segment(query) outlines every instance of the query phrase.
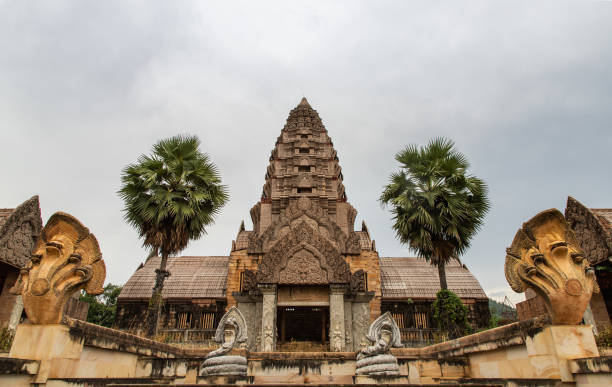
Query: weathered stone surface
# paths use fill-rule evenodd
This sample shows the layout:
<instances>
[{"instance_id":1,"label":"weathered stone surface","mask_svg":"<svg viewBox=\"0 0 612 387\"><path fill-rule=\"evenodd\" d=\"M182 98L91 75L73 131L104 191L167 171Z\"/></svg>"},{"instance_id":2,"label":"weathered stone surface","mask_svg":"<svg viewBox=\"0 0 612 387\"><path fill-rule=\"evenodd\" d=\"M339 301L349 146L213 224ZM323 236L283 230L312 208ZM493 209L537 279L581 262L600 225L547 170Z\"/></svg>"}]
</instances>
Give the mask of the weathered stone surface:
<instances>
[{"instance_id":1,"label":"weathered stone surface","mask_svg":"<svg viewBox=\"0 0 612 387\"><path fill-rule=\"evenodd\" d=\"M330 289L330 347L331 351L340 352L345 350L345 324L344 317L345 319L344 306L344 295L346 291L346 286L338 286L332 285Z\"/></svg>"},{"instance_id":2,"label":"weathered stone surface","mask_svg":"<svg viewBox=\"0 0 612 387\"><path fill-rule=\"evenodd\" d=\"M261 331L262 336L261 339L261 347L262 351L267 352L274 351L276 347L276 330L277 296L277 290L275 285L260 285L260 290L263 296L262 307L262 316L261 320L262 324Z\"/></svg>"},{"instance_id":3,"label":"weathered stone surface","mask_svg":"<svg viewBox=\"0 0 612 387\"><path fill-rule=\"evenodd\" d=\"M34 196L20 205L12 211L5 217L0 217L0 261L8 264L17 268L23 268L28 264L32 249L41 231L42 224L40 208L38 196Z\"/></svg>"},{"instance_id":4,"label":"weathered stone surface","mask_svg":"<svg viewBox=\"0 0 612 387\"><path fill-rule=\"evenodd\" d=\"M528 221L518 231L511 245L507 250L505 269L506 279L515 292L523 292L530 287L542 298L554 324L577 324L581 321L593 291L598 291L594 271L577 242L573 232L563 216L557 209L551 209L540 213Z\"/></svg>"},{"instance_id":5,"label":"weathered stone surface","mask_svg":"<svg viewBox=\"0 0 612 387\"><path fill-rule=\"evenodd\" d=\"M76 291L83 289L89 294L96 295L102 293L106 272L105 266L98 243L94 235L74 217L65 213L58 212L52 215L42 231L33 251L29 264L22 270L18 279L12 290L13 294L22 294L24 308L31 323L36 324L57 324L61 321L64 308L67 301Z\"/></svg>"}]
</instances>

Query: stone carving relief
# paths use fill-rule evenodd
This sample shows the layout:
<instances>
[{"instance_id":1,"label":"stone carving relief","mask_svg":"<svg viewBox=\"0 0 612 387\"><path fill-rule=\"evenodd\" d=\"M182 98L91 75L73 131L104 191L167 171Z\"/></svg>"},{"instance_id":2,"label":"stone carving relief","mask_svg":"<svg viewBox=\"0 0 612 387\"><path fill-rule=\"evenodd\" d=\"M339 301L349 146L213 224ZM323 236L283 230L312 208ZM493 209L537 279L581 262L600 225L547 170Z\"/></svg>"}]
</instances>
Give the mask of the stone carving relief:
<instances>
[{"instance_id":1,"label":"stone carving relief","mask_svg":"<svg viewBox=\"0 0 612 387\"><path fill-rule=\"evenodd\" d=\"M284 284L324 284L328 283L327 270L321 267L321 261L314 256L314 254L302 247L299 251L289 258L285 259L286 263L279 271L279 283Z\"/></svg>"},{"instance_id":2,"label":"stone carving relief","mask_svg":"<svg viewBox=\"0 0 612 387\"><path fill-rule=\"evenodd\" d=\"M253 271L246 269L248 270L244 270L243 279L243 288L240 290L247 292L258 292L257 282L256 275Z\"/></svg>"},{"instance_id":3,"label":"stone carving relief","mask_svg":"<svg viewBox=\"0 0 612 387\"><path fill-rule=\"evenodd\" d=\"M366 287L365 274L364 270L360 269L352 274L350 279L349 288L350 293L353 294L366 291Z\"/></svg>"},{"instance_id":4,"label":"stone carving relief","mask_svg":"<svg viewBox=\"0 0 612 387\"><path fill-rule=\"evenodd\" d=\"M612 235L606 230L602 226L601 222L593 212L572 197L568 197L565 215L581 247L590 263L593 265L606 260L612 255Z\"/></svg>"},{"instance_id":5,"label":"stone carving relief","mask_svg":"<svg viewBox=\"0 0 612 387\"><path fill-rule=\"evenodd\" d=\"M276 240L289 229L293 229L303 222L309 220L320 229L319 233L324 233L329 240L341 253L350 254L360 254L359 236L353 231L347 236L337 224L328 217L324 209L320 207L317 203L306 197L301 197L296 201L292 202L282 214L280 218L266 229L261 236L258 231L250 235L249 240L248 252L252 254L265 253L269 251ZM253 222L257 231L259 217L258 213L254 216L253 212L259 210L257 204L251 211Z\"/></svg>"},{"instance_id":6,"label":"stone carving relief","mask_svg":"<svg viewBox=\"0 0 612 387\"><path fill-rule=\"evenodd\" d=\"M22 269L18 279L11 292L22 295L25 310L29 320L34 324L57 324L61 322L64 307L69 298L77 291L83 289L89 294L95 295L102 294L106 271L98 243L94 235L74 217L65 213L58 212L52 215L42 231L32 253L30 261L26 267Z\"/></svg>"},{"instance_id":7,"label":"stone carving relief","mask_svg":"<svg viewBox=\"0 0 612 387\"><path fill-rule=\"evenodd\" d=\"M391 347L401 347L401 335L397 325L389 312L386 312L374 321L371 325L368 332L367 339L374 343L374 344L360 350L357 356L356 371L356 375L399 375L399 367L396 359L389 351Z\"/></svg>"},{"instance_id":8,"label":"stone carving relief","mask_svg":"<svg viewBox=\"0 0 612 387\"><path fill-rule=\"evenodd\" d=\"M331 346L332 351L337 352L342 351L343 332L339 323L335 323L337 324L335 325L332 333Z\"/></svg>"},{"instance_id":9,"label":"stone carving relief","mask_svg":"<svg viewBox=\"0 0 612 387\"><path fill-rule=\"evenodd\" d=\"M579 324L593 292L598 290L593 269L589 264L564 216L555 208L539 213L523 225L517 232L511 245L507 250L505 265L506 279L514 291L523 292L528 288L533 289L542 298L554 324Z\"/></svg>"},{"instance_id":10,"label":"stone carving relief","mask_svg":"<svg viewBox=\"0 0 612 387\"><path fill-rule=\"evenodd\" d=\"M237 355L225 355L235 347L240 344L244 345L248 339L247 334L247 327L245 319L239 309L235 307L231 307L220 320L213 340L221 345L221 347L209 353L201 365L200 376L221 375L235 375L246 376L247 372L247 361L246 357Z\"/></svg>"},{"instance_id":11,"label":"stone carving relief","mask_svg":"<svg viewBox=\"0 0 612 387\"><path fill-rule=\"evenodd\" d=\"M22 268L26 266L30 259L30 254L35 243L42 228L42 222L40 212L38 196L34 196L16 208L14 211L4 222L0 223L0 261L7 263L18 268Z\"/></svg>"},{"instance_id":12,"label":"stone carving relief","mask_svg":"<svg viewBox=\"0 0 612 387\"><path fill-rule=\"evenodd\" d=\"M281 283L280 272L285 269L283 280L290 284L299 283L348 283L350 278L350 269L338 250L326 239L304 222L301 222L294 227L271 248L264 256L258 268L257 275L257 283ZM293 269L286 271L287 264L299 251L299 255L295 259L302 261L309 259L303 249L318 261L314 266L310 266L305 278L302 278L303 274L300 268ZM326 273L326 277L324 282L320 280L323 269ZM291 267L296 267L292 262ZM314 276L309 278L310 273Z\"/></svg>"},{"instance_id":13,"label":"stone carving relief","mask_svg":"<svg viewBox=\"0 0 612 387\"><path fill-rule=\"evenodd\" d=\"M267 325L264 331L264 342L263 351L266 352L270 352L274 350L274 330L271 325Z\"/></svg>"}]
</instances>

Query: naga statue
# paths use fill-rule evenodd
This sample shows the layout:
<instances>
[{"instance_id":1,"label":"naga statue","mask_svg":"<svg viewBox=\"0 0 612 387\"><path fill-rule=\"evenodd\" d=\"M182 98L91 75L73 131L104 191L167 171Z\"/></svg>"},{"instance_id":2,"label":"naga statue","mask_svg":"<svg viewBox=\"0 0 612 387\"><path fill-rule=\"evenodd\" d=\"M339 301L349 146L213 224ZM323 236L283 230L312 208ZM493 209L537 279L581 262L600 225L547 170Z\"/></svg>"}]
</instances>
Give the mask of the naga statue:
<instances>
[{"instance_id":1,"label":"naga statue","mask_svg":"<svg viewBox=\"0 0 612 387\"><path fill-rule=\"evenodd\" d=\"M234 305L224 314L219 323L213 340L221 345L221 347L209 353L201 365L200 376L229 375L246 376L247 372L247 361L246 357L238 355L226 355L238 344L244 344L247 340L247 329L246 322L241 312Z\"/></svg>"},{"instance_id":2,"label":"naga statue","mask_svg":"<svg viewBox=\"0 0 612 387\"><path fill-rule=\"evenodd\" d=\"M359 351L357 355L356 370L356 375L366 375L370 376L383 375L399 375L399 367L396 358L390 352L390 347L401 347L401 333L396 323L390 313L386 312L375 320L370 326L366 338L374 343L374 344Z\"/></svg>"},{"instance_id":3,"label":"naga statue","mask_svg":"<svg viewBox=\"0 0 612 387\"><path fill-rule=\"evenodd\" d=\"M33 249L30 261L21 271L16 283L11 290L11 294L22 295L24 307L30 323L35 324L58 324L62 321L64 307L69 298L77 291L82 289L91 295L97 295L103 293L103 286L106 274L106 269L98 243L94 235L74 217L66 213L58 212L50 217Z\"/></svg>"},{"instance_id":4,"label":"naga statue","mask_svg":"<svg viewBox=\"0 0 612 387\"><path fill-rule=\"evenodd\" d=\"M553 324L579 324L593 293L598 291L594 270L589 264L564 216L557 209L549 209L538 214L525 223L517 232L511 245L507 250L505 265L505 276L513 290L520 293L531 287L543 300Z\"/></svg>"}]
</instances>

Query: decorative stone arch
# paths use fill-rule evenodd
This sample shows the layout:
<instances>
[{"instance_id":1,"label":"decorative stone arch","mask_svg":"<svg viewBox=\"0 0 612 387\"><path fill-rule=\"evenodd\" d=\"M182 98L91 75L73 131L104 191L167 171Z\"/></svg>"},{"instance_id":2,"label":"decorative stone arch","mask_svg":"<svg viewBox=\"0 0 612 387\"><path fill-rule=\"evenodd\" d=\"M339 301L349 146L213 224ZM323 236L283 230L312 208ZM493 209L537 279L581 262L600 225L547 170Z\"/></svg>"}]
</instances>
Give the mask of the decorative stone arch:
<instances>
[{"instance_id":1,"label":"decorative stone arch","mask_svg":"<svg viewBox=\"0 0 612 387\"><path fill-rule=\"evenodd\" d=\"M281 283L296 284L319 284L348 283L350 279L350 267L344 260L339 250L322 236L319 231L312 228L306 222L302 222L293 228L275 244L265 254L258 268L257 275L257 282L275 284ZM308 253L316 262L320 271L326 271L325 279L315 278L300 278L294 271L289 278L285 278L281 281L281 272L287 268L293 258L302 251ZM313 274L306 269L307 274Z\"/></svg>"},{"instance_id":2,"label":"decorative stone arch","mask_svg":"<svg viewBox=\"0 0 612 387\"><path fill-rule=\"evenodd\" d=\"M303 242L294 247L281 258L277 279L279 284L327 284L333 281L333 278L330 278L330 273L333 277L333 268L327 262L326 258L320 254L318 250L305 242ZM309 253L316 262L304 258L303 252ZM313 262L317 266L312 266Z\"/></svg>"}]
</instances>

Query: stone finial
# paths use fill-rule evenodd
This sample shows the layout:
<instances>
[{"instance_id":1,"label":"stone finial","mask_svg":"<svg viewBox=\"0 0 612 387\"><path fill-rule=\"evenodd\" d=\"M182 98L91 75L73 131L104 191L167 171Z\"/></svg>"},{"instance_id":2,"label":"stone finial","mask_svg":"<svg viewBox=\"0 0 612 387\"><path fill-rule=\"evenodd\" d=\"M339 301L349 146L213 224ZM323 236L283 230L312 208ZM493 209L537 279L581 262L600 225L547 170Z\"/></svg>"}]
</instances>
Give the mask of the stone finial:
<instances>
[{"instance_id":1,"label":"stone finial","mask_svg":"<svg viewBox=\"0 0 612 387\"><path fill-rule=\"evenodd\" d=\"M589 264L564 216L557 209L549 209L538 214L525 223L517 232L511 245L507 250L505 265L506 279L514 291L523 292L530 287L543 298L553 324L578 324L581 320L593 292L598 292L594 270Z\"/></svg>"},{"instance_id":2,"label":"stone finial","mask_svg":"<svg viewBox=\"0 0 612 387\"><path fill-rule=\"evenodd\" d=\"M356 372L357 375L399 375L399 366L395 357L390 354L390 347L401 347L401 336L399 328L390 313L386 312L375 320L370 326L368 333L366 338L375 343L373 345L362 349L357 353Z\"/></svg>"},{"instance_id":3,"label":"stone finial","mask_svg":"<svg viewBox=\"0 0 612 387\"><path fill-rule=\"evenodd\" d=\"M300 102L298 106L305 106L310 107L310 105L307 100L306 97L303 97Z\"/></svg>"},{"instance_id":4,"label":"stone finial","mask_svg":"<svg viewBox=\"0 0 612 387\"><path fill-rule=\"evenodd\" d=\"M248 338L247 333L247 326L244 317L238 308L233 306L224 314L219 323L213 340L221 345L221 347L209 353L201 365L200 376L225 375L235 375L246 376L247 370L247 361L245 357L237 355L233 356L225 355L229 352L238 344L246 343Z\"/></svg>"},{"instance_id":5,"label":"stone finial","mask_svg":"<svg viewBox=\"0 0 612 387\"><path fill-rule=\"evenodd\" d=\"M79 290L84 289L88 294L95 295L102 293L106 272L105 264L97 241L94 235L74 217L65 213L60 212L53 214L43 229L39 238L33 250L30 261L25 268L21 270L19 277L10 293L22 295L25 310L29 320L34 324L57 324L61 322L65 304L72 294Z\"/></svg>"}]
</instances>

